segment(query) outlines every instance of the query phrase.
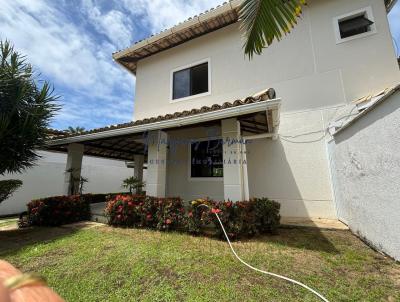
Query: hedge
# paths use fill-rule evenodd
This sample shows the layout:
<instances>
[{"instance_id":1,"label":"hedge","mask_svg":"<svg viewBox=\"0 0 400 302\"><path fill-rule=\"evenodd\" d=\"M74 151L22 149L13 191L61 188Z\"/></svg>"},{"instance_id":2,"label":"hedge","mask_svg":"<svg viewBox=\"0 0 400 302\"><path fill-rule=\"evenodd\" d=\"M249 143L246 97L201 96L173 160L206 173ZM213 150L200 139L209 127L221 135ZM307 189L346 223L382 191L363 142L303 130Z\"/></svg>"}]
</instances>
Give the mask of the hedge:
<instances>
[{"instance_id":1,"label":"hedge","mask_svg":"<svg viewBox=\"0 0 400 302\"><path fill-rule=\"evenodd\" d=\"M56 226L90 219L90 208L89 204L85 199L78 195L74 195L72 196L55 196L31 201L28 205L27 217L29 225L46 226Z\"/></svg>"},{"instance_id":2,"label":"hedge","mask_svg":"<svg viewBox=\"0 0 400 302\"><path fill-rule=\"evenodd\" d=\"M110 197L114 197L118 195L130 195L130 193L128 192L123 192L121 193L99 193L91 194L93 193L82 194L81 196L90 204L105 202L107 202Z\"/></svg>"},{"instance_id":3,"label":"hedge","mask_svg":"<svg viewBox=\"0 0 400 302\"><path fill-rule=\"evenodd\" d=\"M178 230L198 235L207 234L211 231L216 235L222 237L223 234L217 219L214 213L218 214L230 238L235 239L243 237L247 237L266 232L275 233L279 225L280 217L279 213L280 207L280 203L263 198L259 198L248 201L233 202L229 201L225 202L218 202L207 199L199 199L192 202L187 210L180 198L159 198L147 196L133 195L118 195L113 197L109 200L105 211L110 225L126 227L141 227L160 230L164 231L169 230Z\"/></svg>"},{"instance_id":4,"label":"hedge","mask_svg":"<svg viewBox=\"0 0 400 302\"><path fill-rule=\"evenodd\" d=\"M138 195L116 195L118 196L111 197L106 207L105 212L108 217L109 225L131 227L143 227L161 230L166 230L181 229L184 225L185 210L181 198L160 198Z\"/></svg>"}]
</instances>

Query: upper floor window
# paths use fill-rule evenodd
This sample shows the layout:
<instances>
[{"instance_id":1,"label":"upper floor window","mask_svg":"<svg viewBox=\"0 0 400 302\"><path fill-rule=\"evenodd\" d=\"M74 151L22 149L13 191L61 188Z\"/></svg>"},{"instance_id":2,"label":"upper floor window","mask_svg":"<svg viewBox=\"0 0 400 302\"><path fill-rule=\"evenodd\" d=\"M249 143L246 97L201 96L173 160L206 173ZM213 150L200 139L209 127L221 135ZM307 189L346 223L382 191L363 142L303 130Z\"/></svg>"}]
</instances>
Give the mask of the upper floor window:
<instances>
[{"instance_id":1,"label":"upper floor window","mask_svg":"<svg viewBox=\"0 0 400 302\"><path fill-rule=\"evenodd\" d=\"M184 98L209 92L209 61L198 64L175 71L173 71L172 78L172 100Z\"/></svg>"},{"instance_id":2,"label":"upper floor window","mask_svg":"<svg viewBox=\"0 0 400 302\"><path fill-rule=\"evenodd\" d=\"M358 38L364 37L371 34L376 33L376 29L373 16L371 7L366 7L368 8L361 9L345 15L334 18L334 23L337 43L345 42L353 39Z\"/></svg>"}]
</instances>

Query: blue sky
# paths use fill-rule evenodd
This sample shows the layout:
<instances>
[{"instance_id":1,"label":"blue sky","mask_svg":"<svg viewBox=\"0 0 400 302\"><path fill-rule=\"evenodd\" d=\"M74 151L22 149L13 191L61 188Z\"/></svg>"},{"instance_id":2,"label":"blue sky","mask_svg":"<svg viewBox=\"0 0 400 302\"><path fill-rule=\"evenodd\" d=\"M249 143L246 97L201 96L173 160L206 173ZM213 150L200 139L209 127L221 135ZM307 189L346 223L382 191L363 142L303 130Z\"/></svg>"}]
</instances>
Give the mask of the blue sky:
<instances>
[{"instance_id":1,"label":"blue sky","mask_svg":"<svg viewBox=\"0 0 400 302\"><path fill-rule=\"evenodd\" d=\"M132 120L135 81L134 77L113 62L111 55L115 51L129 46L134 42L161 30L172 26L189 17L221 3L221 0L59 0L3 0L0 12L0 39L11 39L18 51L25 55L42 77L53 84L62 104L62 109L52 123L53 128L64 129L70 126L82 126L88 129ZM388 16L394 38L400 49L400 1Z\"/></svg>"}]
</instances>

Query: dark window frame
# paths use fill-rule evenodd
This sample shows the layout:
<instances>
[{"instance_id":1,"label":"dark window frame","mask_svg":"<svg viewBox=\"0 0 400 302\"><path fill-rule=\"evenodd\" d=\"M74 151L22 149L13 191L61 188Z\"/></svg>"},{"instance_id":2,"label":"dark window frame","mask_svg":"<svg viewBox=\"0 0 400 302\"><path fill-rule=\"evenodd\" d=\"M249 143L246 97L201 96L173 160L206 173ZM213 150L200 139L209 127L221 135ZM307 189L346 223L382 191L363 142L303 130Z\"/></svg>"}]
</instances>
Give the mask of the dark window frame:
<instances>
[{"instance_id":1,"label":"dark window frame","mask_svg":"<svg viewBox=\"0 0 400 302\"><path fill-rule=\"evenodd\" d=\"M338 21L339 33L341 39L345 39L358 36L372 31L371 26L375 23L368 18L367 12L363 13L354 15L344 19Z\"/></svg>"},{"instance_id":2,"label":"dark window frame","mask_svg":"<svg viewBox=\"0 0 400 302\"><path fill-rule=\"evenodd\" d=\"M189 144L189 175L190 179L207 180L207 179L218 180L223 178L223 142L222 138L211 138L205 140L191 141ZM204 148L206 150L194 151L195 148Z\"/></svg>"},{"instance_id":3,"label":"dark window frame","mask_svg":"<svg viewBox=\"0 0 400 302\"><path fill-rule=\"evenodd\" d=\"M172 101L177 100L202 94L211 92L210 91L210 65L208 60L203 62L189 66L178 70L174 70L172 73L172 88L171 86L172 91L171 95ZM187 95L181 96L177 96L175 77L177 73L187 72L185 71L189 71L189 94ZM193 77L194 79L193 73L195 69L203 66L205 65L207 66L206 73L206 79L205 83L203 83L207 88L206 90L195 93L194 92ZM199 89L199 87L196 88Z\"/></svg>"},{"instance_id":4,"label":"dark window frame","mask_svg":"<svg viewBox=\"0 0 400 302\"><path fill-rule=\"evenodd\" d=\"M366 6L368 7L361 8L339 16L334 17L333 19L336 44L339 44L366 37L376 34L378 31L376 24L376 21L374 15L374 11L371 6ZM374 23L369 25L367 31L362 33L351 35L345 38L341 32L342 27L340 23L357 18L359 18L362 17L368 22L369 21ZM359 22L355 22L356 24L348 24L347 23L348 27L344 29L355 29L351 28Z\"/></svg>"}]
</instances>

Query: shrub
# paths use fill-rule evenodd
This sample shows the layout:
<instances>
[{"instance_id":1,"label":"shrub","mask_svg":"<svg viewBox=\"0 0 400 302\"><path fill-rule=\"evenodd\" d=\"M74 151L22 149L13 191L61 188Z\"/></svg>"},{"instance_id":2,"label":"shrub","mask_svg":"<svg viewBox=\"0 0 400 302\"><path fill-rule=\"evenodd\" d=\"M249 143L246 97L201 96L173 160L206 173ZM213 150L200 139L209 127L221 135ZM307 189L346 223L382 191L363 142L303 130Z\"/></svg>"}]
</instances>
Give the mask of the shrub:
<instances>
[{"instance_id":1,"label":"shrub","mask_svg":"<svg viewBox=\"0 0 400 302\"><path fill-rule=\"evenodd\" d=\"M96 203L107 202L110 197L120 195L130 195L130 193L122 192L124 193L98 193L94 194L90 193L82 194L81 196L90 204Z\"/></svg>"},{"instance_id":2,"label":"shrub","mask_svg":"<svg viewBox=\"0 0 400 302\"><path fill-rule=\"evenodd\" d=\"M228 235L232 239L236 239L242 237L248 237L259 233L270 232L275 232L279 226L280 217L279 214L280 204L274 201L269 200L265 198L253 199L249 201L231 202L232 201L217 202L207 199L204 200L200 199L193 201L187 215L187 221L186 225L188 233L197 234L203 233L205 228L212 227L219 237L225 236L215 215L217 213ZM209 208L199 206L204 203Z\"/></svg>"},{"instance_id":3,"label":"shrub","mask_svg":"<svg viewBox=\"0 0 400 302\"><path fill-rule=\"evenodd\" d=\"M108 222L110 225L130 227L140 227L155 228L162 231L167 230L180 229L183 224L185 212L181 198L160 198L138 195L117 195L110 197L105 212L108 217Z\"/></svg>"},{"instance_id":4,"label":"shrub","mask_svg":"<svg viewBox=\"0 0 400 302\"><path fill-rule=\"evenodd\" d=\"M279 213L280 207L280 203L263 198L253 199L249 201L232 202L230 201L218 202L208 199L199 199L192 201L186 212L181 198L161 198L138 195L121 195L110 196L106 209L109 225L129 227L144 227L163 231L174 230L184 230L192 234L198 235L207 233L211 231L218 236L223 237L223 232L215 215L217 213L222 222L227 233L231 239L235 239L252 236L256 234L267 232L275 232L279 225L280 217Z\"/></svg>"},{"instance_id":5,"label":"shrub","mask_svg":"<svg viewBox=\"0 0 400 302\"><path fill-rule=\"evenodd\" d=\"M256 224L258 231L262 233L267 232L275 233L280 225L280 219L281 217L279 213L280 211L280 203L270 200L266 198L258 198L253 200L254 202L254 212L256 216Z\"/></svg>"},{"instance_id":6,"label":"shrub","mask_svg":"<svg viewBox=\"0 0 400 302\"><path fill-rule=\"evenodd\" d=\"M28 221L29 225L48 226L56 226L89 219L90 217L90 210L89 203L78 195L71 196L55 196L31 201L27 206L28 208Z\"/></svg>"},{"instance_id":7,"label":"shrub","mask_svg":"<svg viewBox=\"0 0 400 302\"><path fill-rule=\"evenodd\" d=\"M177 230L182 228L184 224L185 213L185 209L182 202L181 198L158 198L158 207L156 215L157 222L157 226L156 226L158 230Z\"/></svg>"}]
</instances>

